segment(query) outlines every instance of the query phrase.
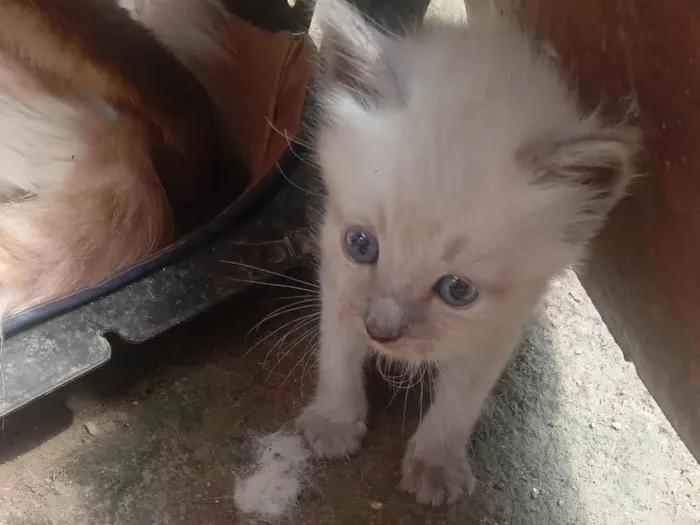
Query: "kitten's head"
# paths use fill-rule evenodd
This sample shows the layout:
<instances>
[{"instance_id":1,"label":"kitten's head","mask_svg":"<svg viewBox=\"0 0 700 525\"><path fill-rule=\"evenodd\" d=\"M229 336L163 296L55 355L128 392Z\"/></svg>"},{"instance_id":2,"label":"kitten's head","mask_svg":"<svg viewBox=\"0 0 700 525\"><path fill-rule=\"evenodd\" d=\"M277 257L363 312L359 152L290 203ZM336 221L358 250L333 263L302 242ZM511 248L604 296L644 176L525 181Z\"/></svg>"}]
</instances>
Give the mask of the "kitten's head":
<instances>
[{"instance_id":1,"label":"kitten's head","mask_svg":"<svg viewBox=\"0 0 700 525\"><path fill-rule=\"evenodd\" d=\"M326 298L349 325L367 335L368 344L381 353L410 360L439 360L449 355L487 349L493 337L520 329L549 279L580 256L587 241L597 232L606 214L622 196L631 176L631 160L638 140L636 131L625 127L604 127L596 116L581 117L574 98L550 61L537 54L528 40L509 22L493 19L468 27L432 26L405 37L386 35L341 0L329 0L322 15L325 88L323 103L324 119L319 132L319 160L328 192L321 235L322 281Z\"/></svg>"}]
</instances>

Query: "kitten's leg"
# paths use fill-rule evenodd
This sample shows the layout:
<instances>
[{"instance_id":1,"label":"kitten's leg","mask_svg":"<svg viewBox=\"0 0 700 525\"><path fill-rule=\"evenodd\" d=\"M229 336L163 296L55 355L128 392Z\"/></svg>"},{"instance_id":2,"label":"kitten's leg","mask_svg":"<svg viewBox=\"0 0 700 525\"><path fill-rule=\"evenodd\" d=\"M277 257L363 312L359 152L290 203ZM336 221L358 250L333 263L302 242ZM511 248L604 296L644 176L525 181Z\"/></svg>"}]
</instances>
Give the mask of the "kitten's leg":
<instances>
[{"instance_id":1,"label":"kitten's leg","mask_svg":"<svg viewBox=\"0 0 700 525\"><path fill-rule=\"evenodd\" d=\"M407 447L403 462L403 478L400 486L414 494L419 502L435 506L454 503L466 493L470 495L475 483L468 461L467 450L468 441L474 425L481 412L485 400L500 374L501 368L489 373L479 369L477 373L465 363L450 363L442 369L438 380L433 403Z\"/></svg>"},{"instance_id":2,"label":"kitten's leg","mask_svg":"<svg viewBox=\"0 0 700 525\"><path fill-rule=\"evenodd\" d=\"M363 366L367 351L366 344L357 332L344 325L337 312L332 308L324 305L321 320L321 342L318 358L319 375L317 388L313 400L296 420L296 429L302 435L312 448L316 456L330 458L346 456L359 450L363 438L366 432L367 401L364 386L364 375Z\"/></svg>"}]
</instances>

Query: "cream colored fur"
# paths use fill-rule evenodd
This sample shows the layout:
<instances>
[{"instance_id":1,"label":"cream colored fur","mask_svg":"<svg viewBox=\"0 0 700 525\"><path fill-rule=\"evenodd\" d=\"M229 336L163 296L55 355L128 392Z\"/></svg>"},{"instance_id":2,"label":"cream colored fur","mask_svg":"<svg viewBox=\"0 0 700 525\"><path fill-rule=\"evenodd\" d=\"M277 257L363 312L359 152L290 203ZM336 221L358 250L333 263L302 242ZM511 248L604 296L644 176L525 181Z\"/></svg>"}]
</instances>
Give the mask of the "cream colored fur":
<instances>
[{"instance_id":1,"label":"cream colored fur","mask_svg":"<svg viewBox=\"0 0 700 525\"><path fill-rule=\"evenodd\" d=\"M320 457L343 457L358 450L367 428L367 402L364 391L363 366L371 352L405 367L407 382L428 371L436 376L431 405L409 443L404 457L402 486L425 504L453 503L474 487L465 447L486 398L512 355L522 331L552 276L580 258L589 239L596 234L608 212L623 195L632 175L631 162L639 140L634 129L605 125L597 115L583 115L573 93L553 62L544 56L514 23L487 10L464 26L432 25L405 37L387 35L369 23L342 0L327 0L321 5L325 75L318 149L327 195L320 233L322 308L319 380L314 399L297 420L297 427ZM433 291L437 281L447 274L471 279L480 293L469 308L451 308ZM375 264L356 264L343 251L344 233L348 227L362 227L378 239L379 255ZM389 342L371 338L367 320L401 334Z\"/></svg>"},{"instance_id":2,"label":"cream colored fur","mask_svg":"<svg viewBox=\"0 0 700 525\"><path fill-rule=\"evenodd\" d=\"M171 213L148 152L148 132L143 124L131 118L116 114L99 101L89 100L56 84L42 81L12 57L0 54L0 316L6 316L97 282L153 253L170 241L172 236ZM233 54L226 44L226 35L219 23L225 12L217 0L180 0L137 0L134 14L175 50L214 93L219 88L215 81L232 62Z\"/></svg>"},{"instance_id":3,"label":"cream colored fur","mask_svg":"<svg viewBox=\"0 0 700 525\"><path fill-rule=\"evenodd\" d=\"M40 80L11 57L0 55L0 189L3 200L0 204L0 312L5 316L96 282L156 251L167 238L170 228L170 210L149 157L146 129L140 122L121 116L116 121L106 106L55 89Z\"/></svg>"}]
</instances>

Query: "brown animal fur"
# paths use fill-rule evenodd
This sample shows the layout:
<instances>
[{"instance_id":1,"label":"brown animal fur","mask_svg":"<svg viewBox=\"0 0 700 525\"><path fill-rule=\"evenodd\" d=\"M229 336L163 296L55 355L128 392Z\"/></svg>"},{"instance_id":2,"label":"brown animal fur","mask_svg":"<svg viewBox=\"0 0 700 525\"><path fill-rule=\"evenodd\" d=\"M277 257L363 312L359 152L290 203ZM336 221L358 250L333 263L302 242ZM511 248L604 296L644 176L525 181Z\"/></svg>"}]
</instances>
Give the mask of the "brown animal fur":
<instances>
[{"instance_id":1,"label":"brown animal fur","mask_svg":"<svg viewBox=\"0 0 700 525\"><path fill-rule=\"evenodd\" d=\"M76 91L88 93L147 122L157 130L165 143L175 146L182 156L176 161L168 162L168 166L186 165L186 169L168 170L169 176L162 179L171 203L178 210L217 192L209 177L215 177L223 159L223 143L216 111L201 83L143 26L131 18L128 12L113 0L0 0L0 47L31 67L36 73Z\"/></svg>"},{"instance_id":2,"label":"brown animal fur","mask_svg":"<svg viewBox=\"0 0 700 525\"><path fill-rule=\"evenodd\" d=\"M8 315L98 281L152 253L169 241L172 233L171 214L168 203L151 161L148 145L150 131L147 125L129 116L112 119L104 106L55 89L35 75L13 57L0 51L0 119L4 124L0 129L0 194L5 201L0 201L0 315Z\"/></svg>"},{"instance_id":3,"label":"brown animal fur","mask_svg":"<svg viewBox=\"0 0 700 525\"><path fill-rule=\"evenodd\" d=\"M0 234L0 318L98 282L155 252L173 239L172 213L153 164L152 143L155 118L143 120L122 112L114 114L101 99L102 94L110 101L121 100L133 108L142 103L129 98L131 92L143 95L136 83L122 82L115 87L103 76L114 70L114 79L137 78L122 75L123 71L75 53L71 39L56 39L57 50L49 51L53 33L42 33L25 47L15 46L10 53L4 48L14 41L2 30L10 13L19 15L12 32L22 35L19 25L40 24L42 19L26 15L21 8L24 2L0 0L0 123ZM234 54L227 46L226 14L218 0L181 0L182 18L174 19L163 44L198 67L191 67L224 109L230 104L214 84L228 71L234 71ZM163 113L175 130L185 124L180 123L174 96L170 98L171 107ZM170 9L170 3L157 3L147 16L135 16L149 26L159 18L158 9ZM29 66L31 57L43 57L46 68ZM171 77L163 76L163 89L174 87ZM49 54L66 59L63 63L51 63ZM139 57L148 66L149 54ZM144 97L157 96L147 88ZM146 104L137 107L151 110L154 106ZM110 3L103 0L95 0L93 5ZM137 72L148 68L134 65ZM114 90L105 94L99 90ZM76 4L90 3L76 0Z\"/></svg>"}]
</instances>

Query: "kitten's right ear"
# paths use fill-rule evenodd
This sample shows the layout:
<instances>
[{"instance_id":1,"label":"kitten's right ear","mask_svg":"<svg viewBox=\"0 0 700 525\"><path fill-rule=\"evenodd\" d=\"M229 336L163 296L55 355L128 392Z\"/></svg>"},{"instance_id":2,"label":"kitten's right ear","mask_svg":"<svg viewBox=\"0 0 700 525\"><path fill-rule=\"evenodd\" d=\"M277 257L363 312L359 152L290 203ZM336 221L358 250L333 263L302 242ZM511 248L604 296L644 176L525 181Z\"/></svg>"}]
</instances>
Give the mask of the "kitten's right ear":
<instances>
[{"instance_id":1,"label":"kitten's right ear","mask_svg":"<svg viewBox=\"0 0 700 525\"><path fill-rule=\"evenodd\" d=\"M566 227L565 233L568 240L577 243L588 239L593 235L607 214L624 195L627 187L635 175L633 161L641 145L641 132L637 128L622 125L593 129L556 139L551 138L528 145L518 152L518 160L535 171L538 183L555 187L559 185L586 190L579 193L580 201L577 205L575 220Z\"/></svg>"},{"instance_id":2,"label":"kitten's right ear","mask_svg":"<svg viewBox=\"0 0 700 525\"><path fill-rule=\"evenodd\" d=\"M319 24L323 32L321 49L322 69L325 80L332 86L338 86L348 91L357 102L368 108L377 107L387 100L398 96L398 87L395 76L387 60L386 53L390 43L388 35L345 0L325 0L318 5Z\"/></svg>"}]
</instances>

